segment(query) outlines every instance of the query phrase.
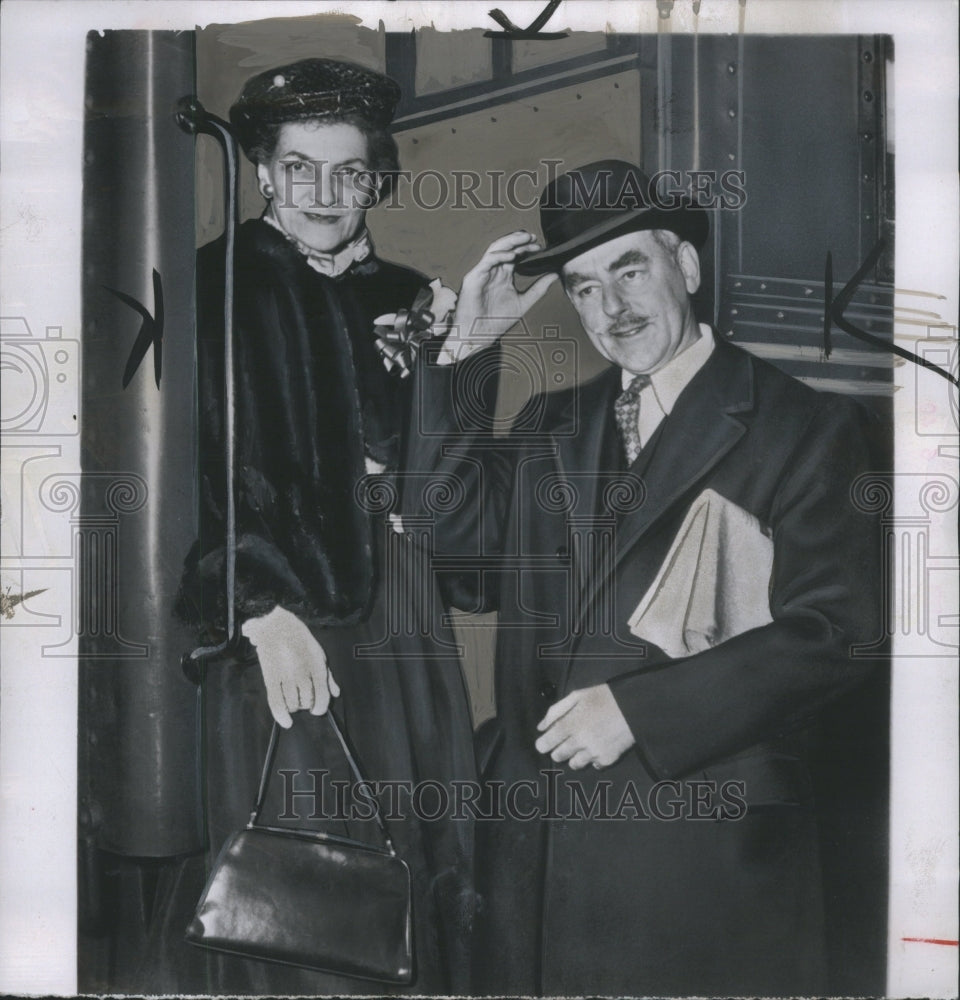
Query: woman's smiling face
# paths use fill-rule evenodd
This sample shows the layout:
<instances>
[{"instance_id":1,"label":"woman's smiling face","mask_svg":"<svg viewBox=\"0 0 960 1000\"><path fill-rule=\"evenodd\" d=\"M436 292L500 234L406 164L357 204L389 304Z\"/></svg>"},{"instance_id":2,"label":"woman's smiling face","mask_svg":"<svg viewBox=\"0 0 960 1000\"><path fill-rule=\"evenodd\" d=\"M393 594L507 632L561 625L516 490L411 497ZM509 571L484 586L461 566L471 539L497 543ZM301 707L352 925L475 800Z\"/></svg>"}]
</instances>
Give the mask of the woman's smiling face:
<instances>
[{"instance_id":1,"label":"woman's smiling face","mask_svg":"<svg viewBox=\"0 0 960 1000\"><path fill-rule=\"evenodd\" d=\"M307 120L283 124L280 128L273 156L257 165L257 176L262 191L270 198L273 217L287 234L311 249L325 253L334 253L354 239L363 228L366 210L376 203L376 180L370 167L367 137L359 127L348 123Z\"/></svg>"}]
</instances>

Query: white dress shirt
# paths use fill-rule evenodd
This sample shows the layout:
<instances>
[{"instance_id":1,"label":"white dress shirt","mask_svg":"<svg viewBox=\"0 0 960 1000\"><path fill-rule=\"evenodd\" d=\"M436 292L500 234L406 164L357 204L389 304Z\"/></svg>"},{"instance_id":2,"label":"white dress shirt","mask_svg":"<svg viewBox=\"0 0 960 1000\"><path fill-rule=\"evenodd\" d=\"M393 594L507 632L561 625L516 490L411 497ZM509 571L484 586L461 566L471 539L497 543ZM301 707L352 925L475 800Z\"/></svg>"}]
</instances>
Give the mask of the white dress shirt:
<instances>
[{"instance_id":1,"label":"white dress shirt","mask_svg":"<svg viewBox=\"0 0 960 1000\"><path fill-rule=\"evenodd\" d=\"M641 447L646 445L664 418L670 413L683 390L711 356L715 345L712 331L707 324L699 324L700 335L697 340L650 376L650 384L641 389L638 424ZM627 388L637 374L623 369L621 373L623 389Z\"/></svg>"}]
</instances>

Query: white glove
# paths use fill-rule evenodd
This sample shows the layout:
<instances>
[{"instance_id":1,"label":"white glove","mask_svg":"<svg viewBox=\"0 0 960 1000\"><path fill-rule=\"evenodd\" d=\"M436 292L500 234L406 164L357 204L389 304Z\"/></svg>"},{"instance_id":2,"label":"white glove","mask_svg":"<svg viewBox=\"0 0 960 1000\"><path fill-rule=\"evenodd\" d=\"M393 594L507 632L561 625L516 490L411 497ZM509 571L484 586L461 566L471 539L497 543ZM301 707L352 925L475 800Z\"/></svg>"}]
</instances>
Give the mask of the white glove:
<instances>
[{"instance_id":1,"label":"white glove","mask_svg":"<svg viewBox=\"0 0 960 1000\"><path fill-rule=\"evenodd\" d=\"M262 672L269 706L275 720L283 729L292 726L291 712L307 708L313 715L322 715L327 711L331 697L339 697L340 689L328 668L324 650L303 622L295 615L278 605L269 613L261 617L248 619L241 627L241 632L256 649Z\"/></svg>"}]
</instances>

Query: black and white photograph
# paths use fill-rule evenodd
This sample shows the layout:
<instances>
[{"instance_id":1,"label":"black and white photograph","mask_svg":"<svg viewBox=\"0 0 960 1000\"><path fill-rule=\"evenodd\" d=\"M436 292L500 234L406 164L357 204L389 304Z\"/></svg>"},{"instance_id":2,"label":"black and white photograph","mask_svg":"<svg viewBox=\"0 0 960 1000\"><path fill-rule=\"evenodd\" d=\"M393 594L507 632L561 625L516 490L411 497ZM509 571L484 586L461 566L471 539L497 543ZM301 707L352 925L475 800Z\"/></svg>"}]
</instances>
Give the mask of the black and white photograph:
<instances>
[{"instance_id":1,"label":"black and white photograph","mask_svg":"<svg viewBox=\"0 0 960 1000\"><path fill-rule=\"evenodd\" d=\"M0 238L3 406L0 580L0 990L11 995L661 997L949 997L957 995L959 349L958 345L957 4L948 0L666 0L486 3L11 0L2 8Z\"/></svg>"}]
</instances>

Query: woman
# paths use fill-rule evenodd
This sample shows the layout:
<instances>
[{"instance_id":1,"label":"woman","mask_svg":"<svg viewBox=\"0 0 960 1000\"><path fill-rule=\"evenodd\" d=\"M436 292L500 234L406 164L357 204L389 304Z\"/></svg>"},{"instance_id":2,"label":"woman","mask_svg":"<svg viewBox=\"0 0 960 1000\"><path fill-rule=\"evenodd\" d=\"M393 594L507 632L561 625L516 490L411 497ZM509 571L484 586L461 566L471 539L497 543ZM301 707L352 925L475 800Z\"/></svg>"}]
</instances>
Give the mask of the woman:
<instances>
[{"instance_id":1,"label":"woman","mask_svg":"<svg viewBox=\"0 0 960 1000\"><path fill-rule=\"evenodd\" d=\"M384 340L376 318L428 304L441 311L418 272L377 259L366 226L366 212L383 195L398 167L396 144L387 130L400 94L393 80L360 67L327 59L310 59L264 72L248 81L229 115L239 142L255 168L266 211L238 228L235 247L236 495L237 523L236 608L245 642L238 656L205 667L205 800L210 856L248 818L272 721L284 726L263 821L275 825L292 800L301 817L290 826L318 826L372 841L380 839L372 822L312 819L313 801L284 795L311 787L310 769L330 771L330 780L351 777L323 713L336 712L371 781L450 781L474 777L469 707L451 634L442 628L436 597L410 603L424 585L413 577L410 543L389 522L391 496L412 404L404 354ZM187 561L179 610L202 626L206 638L223 637L225 528L223 319L224 247L222 238L198 253L198 295L201 533ZM417 820L408 802L391 826L398 851L412 870L417 975L412 992L445 993L464 989L466 935L472 910L470 879L473 834L466 822ZM186 874L167 915L168 960L183 973L177 987L205 992L300 993L382 992L376 984L181 947L185 901L195 906L203 882ZM413 608L403 621L388 613L388 601ZM276 775L282 769L298 772L287 789Z\"/></svg>"}]
</instances>

